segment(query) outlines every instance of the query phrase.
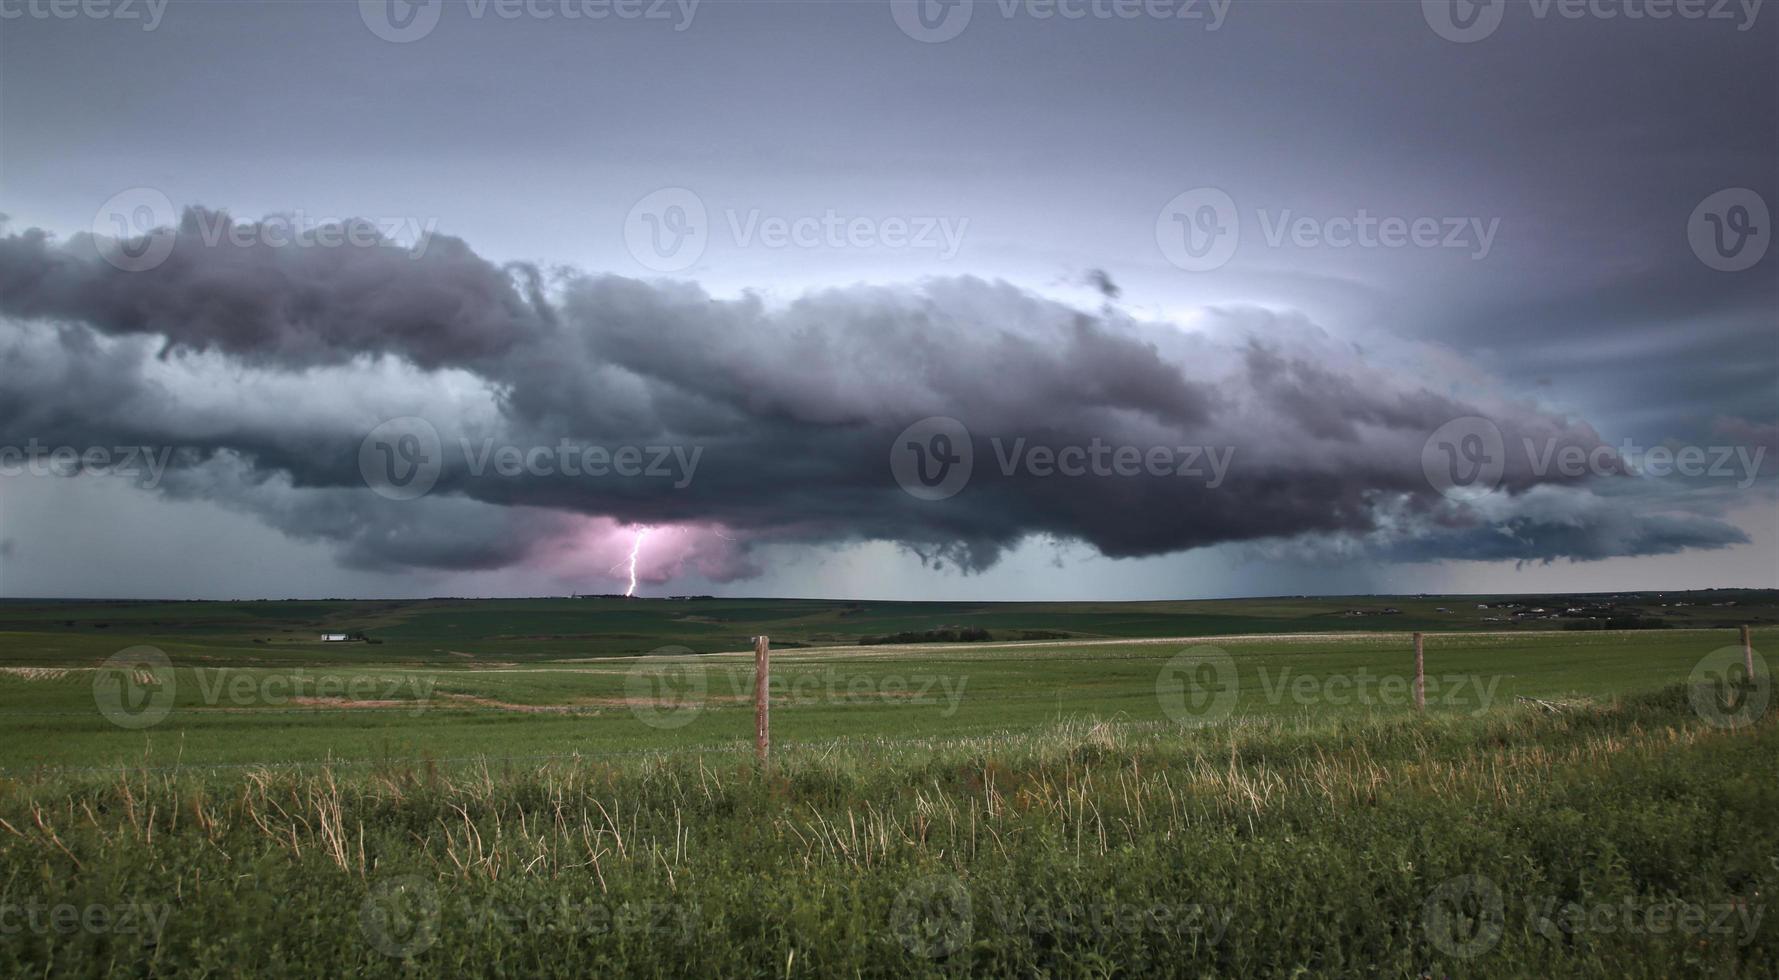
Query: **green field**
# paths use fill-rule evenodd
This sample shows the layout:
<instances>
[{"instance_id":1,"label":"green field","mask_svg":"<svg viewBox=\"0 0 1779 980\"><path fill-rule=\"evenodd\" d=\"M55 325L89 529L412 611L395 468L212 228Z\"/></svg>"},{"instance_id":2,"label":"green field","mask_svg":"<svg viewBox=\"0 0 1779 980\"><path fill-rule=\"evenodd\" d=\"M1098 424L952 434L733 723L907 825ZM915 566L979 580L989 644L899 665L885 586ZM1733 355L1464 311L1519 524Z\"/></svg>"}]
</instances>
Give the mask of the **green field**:
<instances>
[{"instance_id":1,"label":"green field","mask_svg":"<svg viewBox=\"0 0 1779 980\"><path fill-rule=\"evenodd\" d=\"M617 600L197 603L0 603L0 967L13 974L264 974L985 975L1773 975L1779 944L1762 916L1779 880L1779 747L1764 656L1754 685L1743 684L1737 624L1751 623L1757 652L1779 646L1774 592L1622 597L1382 597L1117 604L846 603L809 600ZM752 759L752 634L773 636L771 770ZM1525 610L1596 606L1662 629L1565 628L1587 616L1485 620L1511 601ZM857 644L861 638L953 628L988 630L986 642ZM1411 630L1426 630L1427 711L1413 709ZM150 935L120 928L122 915L166 914ZM54 908L97 916L59 931ZM320 643L336 630L367 640Z\"/></svg>"},{"instance_id":2,"label":"green field","mask_svg":"<svg viewBox=\"0 0 1779 980\"><path fill-rule=\"evenodd\" d=\"M704 653L745 649L754 635L771 635L777 648L847 645L868 637L948 627L983 629L996 641L1018 641L1029 633L1080 639L1180 637L1309 632L1562 630L1634 615L1650 625L1679 628L1725 628L1743 624L1779 626L1779 590L1713 590L1694 592L1569 596L1359 596L1116 603L910 602L774 599L587 599L174 602L108 602L0 600L0 664L95 662L132 643L155 642L183 662L224 664L435 663L464 666L482 662L524 662L647 653L666 644ZM360 631L375 647L319 643L320 633Z\"/></svg>"}]
</instances>

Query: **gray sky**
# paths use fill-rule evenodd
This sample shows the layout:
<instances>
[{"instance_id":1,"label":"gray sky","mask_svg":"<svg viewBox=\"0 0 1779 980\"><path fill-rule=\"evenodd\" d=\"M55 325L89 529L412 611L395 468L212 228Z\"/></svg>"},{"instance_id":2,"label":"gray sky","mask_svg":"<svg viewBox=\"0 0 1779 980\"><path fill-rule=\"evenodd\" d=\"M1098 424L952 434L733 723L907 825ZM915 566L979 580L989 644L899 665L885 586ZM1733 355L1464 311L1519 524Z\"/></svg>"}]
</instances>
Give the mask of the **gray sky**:
<instances>
[{"instance_id":1,"label":"gray sky","mask_svg":"<svg viewBox=\"0 0 1779 980\"><path fill-rule=\"evenodd\" d=\"M1779 13L1756 4L1594 3L979 2L299 3L0 3L0 448L151 446L167 469L58 475L1 454L0 594L176 596L510 594L624 591L634 547L642 593L1129 598L1295 592L1664 588L1779 584L1779 255L1765 255L1779 198ZM969 454L961 486L925 486L942 454ZM563 472L630 446L640 472ZM429 493L378 481L419 460ZM1086 471L1059 474L1051 457L1074 446Z\"/></svg>"}]
</instances>

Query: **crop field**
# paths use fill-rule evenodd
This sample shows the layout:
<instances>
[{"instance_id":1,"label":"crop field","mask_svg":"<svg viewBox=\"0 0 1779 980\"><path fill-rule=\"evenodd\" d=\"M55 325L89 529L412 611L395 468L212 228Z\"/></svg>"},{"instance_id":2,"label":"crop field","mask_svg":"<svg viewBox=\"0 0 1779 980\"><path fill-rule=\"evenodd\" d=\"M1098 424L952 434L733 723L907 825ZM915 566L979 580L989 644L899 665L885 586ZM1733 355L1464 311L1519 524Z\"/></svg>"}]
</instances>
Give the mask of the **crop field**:
<instances>
[{"instance_id":1,"label":"crop field","mask_svg":"<svg viewBox=\"0 0 1779 980\"><path fill-rule=\"evenodd\" d=\"M802 976L1774 975L1779 943L1765 915L1779 881L1779 744L1765 655L1747 679L1737 623L1752 623L1756 654L1779 647L1773 593L1625 599L1662 628L1570 628L1555 619L1482 621L1489 598L1375 598L1072 606L738 600L0 604L0 969L9 975L693 975ZM753 759L753 632L773 636L770 766ZM1425 630L1426 711L1415 710L1411 630ZM989 638L945 641L971 627Z\"/></svg>"}]
</instances>

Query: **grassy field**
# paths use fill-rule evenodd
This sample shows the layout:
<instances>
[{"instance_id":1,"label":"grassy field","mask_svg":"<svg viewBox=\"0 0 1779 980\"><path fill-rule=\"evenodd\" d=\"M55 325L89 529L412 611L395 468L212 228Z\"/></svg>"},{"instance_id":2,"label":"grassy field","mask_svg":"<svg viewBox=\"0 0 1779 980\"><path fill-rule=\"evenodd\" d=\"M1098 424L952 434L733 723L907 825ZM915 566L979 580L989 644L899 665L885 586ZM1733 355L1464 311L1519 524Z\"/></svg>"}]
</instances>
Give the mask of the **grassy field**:
<instances>
[{"instance_id":1,"label":"grassy field","mask_svg":"<svg viewBox=\"0 0 1779 980\"><path fill-rule=\"evenodd\" d=\"M811 603L767 600L321 603L0 604L0 971L34 975L549 974L810 976L1420 975L1773 976L1779 953L1766 908L1779 878L1779 744L1764 657L1754 686L1742 685L1735 620L1752 622L1757 651L1779 642L1771 593L1635 599L1669 629L1565 630L1559 620L1478 622L1486 613L1442 597L1069 606ZM753 764L750 632L773 634L773 767ZM990 642L814 646L948 625L989 629ZM1413 711L1410 627L1453 617L1427 637L1428 712ZM317 643L321 629L360 633L382 642ZM1026 632L1068 633L1065 639L1004 642Z\"/></svg>"},{"instance_id":2,"label":"grassy field","mask_svg":"<svg viewBox=\"0 0 1779 980\"><path fill-rule=\"evenodd\" d=\"M770 635L777 648L848 645L864 638L953 627L986 630L995 641L1016 641L1036 632L1052 638L1106 639L1319 632L1559 630L1633 615L1653 625L1683 628L1724 628L1742 624L1779 626L1779 590L1713 590L1704 592L1566 596L1294 597L1199 601L1096 603L883 602L779 599L587 599L185 602L107 602L0 600L0 664L90 664L134 643L156 643L183 662L224 664L435 663L523 662L638 654L671 644L702 653L745 649L753 635ZM364 633L376 646L320 643L320 633Z\"/></svg>"},{"instance_id":3,"label":"grassy field","mask_svg":"<svg viewBox=\"0 0 1779 980\"><path fill-rule=\"evenodd\" d=\"M681 654L497 666L193 666L170 654L168 667L141 679L84 666L0 668L0 768L18 776L39 767L156 766L410 759L433 760L577 753L590 757L657 749L722 748L752 741L752 654ZM1400 716L1411 708L1412 646L1403 633L1356 633L1160 641L1083 641L787 650L774 654L774 735L780 742L977 736L1015 733L1070 719L1201 724L1242 716L1306 720ZM1654 630L1636 632L1444 634L1428 640L1429 705L1435 714L1471 716L1529 697L1556 700L1603 697L1683 682L1702 656L1737 640L1728 630ZM126 708L133 693L146 711L164 706L165 717L139 728L122 727L99 706ZM152 716L113 711L130 725Z\"/></svg>"}]
</instances>

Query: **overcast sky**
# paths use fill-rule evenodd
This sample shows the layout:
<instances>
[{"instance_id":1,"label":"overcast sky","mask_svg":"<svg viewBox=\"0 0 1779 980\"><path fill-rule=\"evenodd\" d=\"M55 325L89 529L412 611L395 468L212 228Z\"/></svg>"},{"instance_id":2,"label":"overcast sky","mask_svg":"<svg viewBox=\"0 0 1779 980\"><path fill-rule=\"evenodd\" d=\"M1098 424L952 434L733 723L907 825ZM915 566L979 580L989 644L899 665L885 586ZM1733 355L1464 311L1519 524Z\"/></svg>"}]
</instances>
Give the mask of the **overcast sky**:
<instances>
[{"instance_id":1,"label":"overcast sky","mask_svg":"<svg viewBox=\"0 0 1779 980\"><path fill-rule=\"evenodd\" d=\"M1768 254L1779 175L1779 13L1751 0L1443 3L1162 0L759 2L238 3L0 0L0 595L177 597L503 595L625 591L634 550L640 595L694 592L906 598L1154 598L1314 592L1575 590L1779 585L1779 254Z\"/></svg>"}]
</instances>

